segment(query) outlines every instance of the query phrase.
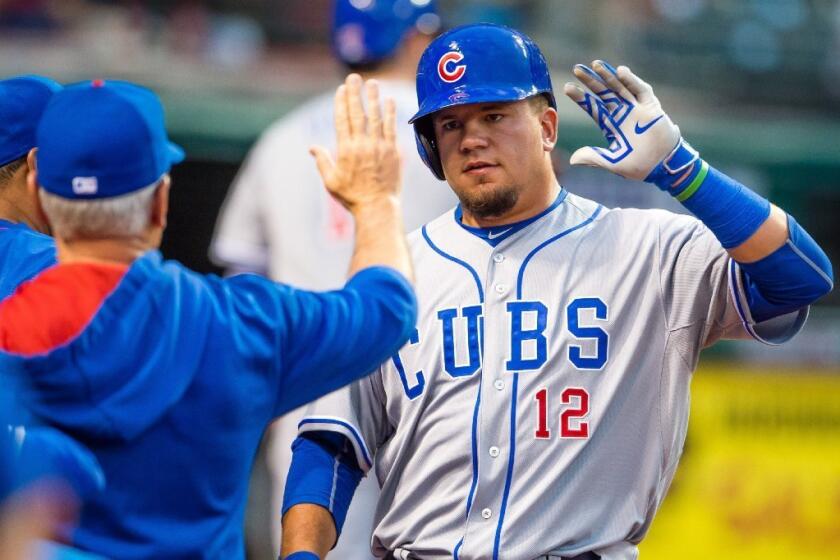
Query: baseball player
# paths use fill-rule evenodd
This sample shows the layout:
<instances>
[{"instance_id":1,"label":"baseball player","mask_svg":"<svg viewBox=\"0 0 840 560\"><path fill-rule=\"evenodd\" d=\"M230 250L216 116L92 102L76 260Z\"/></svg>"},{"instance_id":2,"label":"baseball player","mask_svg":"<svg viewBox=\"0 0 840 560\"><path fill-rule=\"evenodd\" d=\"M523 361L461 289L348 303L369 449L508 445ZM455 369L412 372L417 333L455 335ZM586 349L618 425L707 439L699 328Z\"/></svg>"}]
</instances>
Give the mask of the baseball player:
<instances>
[{"instance_id":1,"label":"baseball player","mask_svg":"<svg viewBox=\"0 0 840 560\"><path fill-rule=\"evenodd\" d=\"M61 87L56 81L40 76L29 75L0 80L0 300L8 296L22 284L56 262L54 240L48 235L50 227L38 211L34 200L27 191L27 174L34 168L37 125L48 102ZM23 409L11 398L14 393L5 385L0 403L0 414L5 420L0 423L0 447L5 447L11 462L6 471L12 477L5 482L0 481L0 500L4 492L19 489L44 478L60 478L72 488L79 499L99 492L104 486L103 473L92 454L85 446L54 429L31 425Z\"/></svg>"},{"instance_id":2,"label":"baseball player","mask_svg":"<svg viewBox=\"0 0 840 560\"><path fill-rule=\"evenodd\" d=\"M703 161L663 110L649 85L623 66L616 69L602 61L573 70L582 85L566 84L564 93L588 113L607 136L608 147L584 147L574 153L570 162L600 167L631 179L648 181L683 203L697 218L656 210L610 209L572 194L554 181L549 156L557 138L558 118L546 63L537 46L521 32L484 23L454 29L435 40L424 53L417 72L418 112L413 118L420 153L436 177L447 180L461 204L409 236L421 311L410 341L373 375L313 404L301 422L284 500L284 550L289 560L323 558L334 541L356 482L371 473L382 487L371 544L377 558L530 560L548 558L632 560L674 475L686 433L690 379L702 348L722 338L752 338L775 344L790 338L802 325L811 303L832 289L832 267L822 250L789 215Z\"/></svg>"},{"instance_id":3,"label":"baseball player","mask_svg":"<svg viewBox=\"0 0 840 560\"><path fill-rule=\"evenodd\" d=\"M214 260L234 271L264 272L274 280L313 289L332 289L342 284L352 252L353 225L348 212L319 186L320 180L305 151L312 144L334 147L332 95L326 93L311 100L272 125L255 145L233 184L222 211L211 249ZM332 33L333 53L344 67L379 82L383 93L396 101L398 120L398 142L404 157L403 218L409 232L453 206L457 202L451 190L431 176L417 156L413 131L407 122L417 109L413 75L421 53L439 29L440 21L434 1L380 0L373 2L335 0ZM291 458L291 445L303 410L278 420L271 428L267 456L272 483L271 534L277 552L280 545L280 513L283 489ZM333 554L345 560L370 560L368 542L378 490L373 480L364 482L359 489L341 541Z\"/></svg>"},{"instance_id":4,"label":"baseball player","mask_svg":"<svg viewBox=\"0 0 840 560\"><path fill-rule=\"evenodd\" d=\"M43 269L55 264L55 245L49 234L48 226L37 211L33 199L27 193L26 180L28 172L34 168L35 136L37 125L48 102L61 86L53 80L38 76L21 76L0 81L0 264L0 301L8 296L23 282L30 279Z\"/></svg>"},{"instance_id":5,"label":"baseball player","mask_svg":"<svg viewBox=\"0 0 840 560\"><path fill-rule=\"evenodd\" d=\"M330 292L308 292L247 274L226 279L195 274L176 263L163 261L158 250L166 220L171 166L183 159L183 151L167 139L160 102L150 90L126 82L96 80L68 87L54 96L38 127L37 172L29 175L29 185L55 236L59 263L36 276L0 304L0 375L28 381L22 396L36 418L88 443L109 481L104 492L84 505L73 543L83 549L110 558L243 558L242 519L250 465L263 431L272 419L368 373L406 341L417 316L398 197L400 166L395 134L396 111L392 102L382 111L376 82L366 85L367 116L362 105L362 79L352 74L336 93L337 160L321 147L312 150L327 188L354 215L356 244L345 288Z\"/></svg>"}]
</instances>

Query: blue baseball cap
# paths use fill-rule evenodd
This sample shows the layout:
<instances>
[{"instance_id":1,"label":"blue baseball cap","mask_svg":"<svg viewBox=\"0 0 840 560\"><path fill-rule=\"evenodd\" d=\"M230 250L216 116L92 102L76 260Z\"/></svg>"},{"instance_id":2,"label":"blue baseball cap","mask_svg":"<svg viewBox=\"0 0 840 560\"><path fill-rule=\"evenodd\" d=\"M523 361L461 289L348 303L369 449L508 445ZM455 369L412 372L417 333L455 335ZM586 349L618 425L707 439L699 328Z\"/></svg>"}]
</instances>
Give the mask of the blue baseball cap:
<instances>
[{"instance_id":1,"label":"blue baseball cap","mask_svg":"<svg viewBox=\"0 0 840 560\"><path fill-rule=\"evenodd\" d=\"M39 184L48 192L67 199L96 199L123 195L152 185L184 158L184 150L169 140L165 129L163 108L156 94L146 88L127 82L106 80L94 80L66 87L55 95L47 107L37 131Z\"/></svg>"},{"instance_id":2,"label":"blue baseball cap","mask_svg":"<svg viewBox=\"0 0 840 560\"><path fill-rule=\"evenodd\" d=\"M441 21L437 12L435 0L335 0L332 36L332 44L335 55L346 64L365 64L377 62L392 55L407 32L413 29L427 35L434 35L441 29Z\"/></svg>"},{"instance_id":3,"label":"blue baseball cap","mask_svg":"<svg viewBox=\"0 0 840 560\"><path fill-rule=\"evenodd\" d=\"M61 89L61 84L48 78L32 75L27 75L7 79L0 81L0 167L26 155L32 148L36 147L36 130L45 108L55 92Z\"/></svg>"}]
</instances>

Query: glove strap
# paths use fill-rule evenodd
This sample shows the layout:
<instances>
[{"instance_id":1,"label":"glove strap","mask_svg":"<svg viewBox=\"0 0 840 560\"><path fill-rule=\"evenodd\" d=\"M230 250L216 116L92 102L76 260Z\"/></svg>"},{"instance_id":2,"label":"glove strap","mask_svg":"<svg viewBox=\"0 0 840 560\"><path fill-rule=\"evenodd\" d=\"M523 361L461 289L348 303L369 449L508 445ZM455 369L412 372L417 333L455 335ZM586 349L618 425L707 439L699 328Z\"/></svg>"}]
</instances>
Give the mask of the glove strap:
<instances>
[{"instance_id":1,"label":"glove strap","mask_svg":"<svg viewBox=\"0 0 840 560\"><path fill-rule=\"evenodd\" d=\"M682 137L675 147L661 163L656 166L644 180L653 183L662 190L668 192L673 196L677 197L686 190L701 171L701 166L697 165L700 160L699 153L687 142ZM685 177L678 186L674 188L674 183Z\"/></svg>"}]
</instances>

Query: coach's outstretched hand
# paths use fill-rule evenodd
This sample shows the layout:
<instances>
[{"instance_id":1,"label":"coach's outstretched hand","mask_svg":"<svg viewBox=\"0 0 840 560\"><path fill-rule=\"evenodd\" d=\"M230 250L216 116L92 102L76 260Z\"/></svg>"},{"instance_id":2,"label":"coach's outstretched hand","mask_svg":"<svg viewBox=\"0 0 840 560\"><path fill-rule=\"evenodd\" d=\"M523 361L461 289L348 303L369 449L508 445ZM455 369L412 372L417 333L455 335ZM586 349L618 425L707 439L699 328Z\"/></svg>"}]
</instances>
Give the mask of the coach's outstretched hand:
<instances>
[{"instance_id":1,"label":"coach's outstretched hand","mask_svg":"<svg viewBox=\"0 0 840 560\"><path fill-rule=\"evenodd\" d=\"M316 159L319 172L329 192L340 202L351 211L358 205L383 197L399 196L401 164L396 139L396 112L394 100L388 99L384 104L384 111L380 100L378 83L374 80L363 81L359 74L350 74L337 90L335 98L335 124L337 136L337 157L335 161L324 147L314 146L309 150ZM366 97L367 112L362 101L363 90Z\"/></svg>"},{"instance_id":2,"label":"coach's outstretched hand","mask_svg":"<svg viewBox=\"0 0 840 560\"><path fill-rule=\"evenodd\" d=\"M401 183L401 162L396 139L396 111L394 101L389 99L384 103L384 112L379 96L379 85L374 79L364 83L359 74L350 74L343 85L338 88L335 97L335 122L337 137L337 156L335 160L325 148L316 145L310 149L327 190L352 213L355 224L355 245L349 271L349 277L364 268L375 266L387 266L395 269L408 279L413 281L413 272L405 238L399 194ZM362 89L366 97L367 112L362 102Z\"/></svg>"},{"instance_id":3,"label":"coach's outstretched hand","mask_svg":"<svg viewBox=\"0 0 840 560\"><path fill-rule=\"evenodd\" d=\"M594 147L589 146L578 149L571 157L571 165L581 164L603 168L629 179L646 180L653 170L674 152L680 142L681 135L679 129L664 112L650 85L639 78L627 66L619 66L617 70L604 61L595 60L591 68L580 64L575 66L574 74L589 91L574 83L566 83L564 93L586 111L601 129L609 143L608 148Z\"/></svg>"}]
</instances>

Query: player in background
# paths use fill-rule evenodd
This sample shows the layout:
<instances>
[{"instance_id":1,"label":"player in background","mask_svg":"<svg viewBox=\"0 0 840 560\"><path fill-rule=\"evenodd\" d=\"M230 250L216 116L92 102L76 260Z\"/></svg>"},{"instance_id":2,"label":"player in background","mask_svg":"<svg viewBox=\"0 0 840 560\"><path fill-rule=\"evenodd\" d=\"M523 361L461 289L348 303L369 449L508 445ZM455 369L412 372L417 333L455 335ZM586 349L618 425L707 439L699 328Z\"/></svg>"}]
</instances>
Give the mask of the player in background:
<instances>
[{"instance_id":1,"label":"player in background","mask_svg":"<svg viewBox=\"0 0 840 560\"><path fill-rule=\"evenodd\" d=\"M596 166L631 179L648 181L685 205L697 218L658 210L610 209L568 192L556 182L549 155L557 139L558 117L546 63L536 44L521 33L505 27L482 24L453 29L433 42L421 58L416 82L420 109L414 118L421 154L434 174L449 181L461 205L409 236L421 307L417 327L408 344L375 374L311 405L301 423L285 496L284 547L287 560L321 559L330 548L358 480L371 471L382 487L372 540L374 556L401 559L532 559L631 560L664 498L682 452L689 412L689 382L703 348L722 338L756 338L772 344L786 341L802 327L810 304L833 289L832 265L815 241L785 212L712 167L683 139L648 85L625 67L614 68L602 60L573 70L583 86L568 83L563 91L603 129L609 147L584 147L574 153L570 163Z\"/></svg>"},{"instance_id":2,"label":"player in background","mask_svg":"<svg viewBox=\"0 0 840 560\"><path fill-rule=\"evenodd\" d=\"M49 104L38 127L36 167L26 185L56 238L58 264L41 273L0 304L0 383L9 378L25 383L22 399L36 418L86 442L106 473L107 488L84 504L74 542L79 548L111 558L195 558L236 559L244 556L241 528L249 470L261 435L272 419L368 373L404 343L416 320L416 302L409 281L412 275L404 237L399 198L400 164L395 135L396 114L392 101L382 109L375 81L366 85L367 116L362 106L363 82L352 74L336 93L337 161L320 148L313 152L327 188L349 209L356 223L356 244L345 287L331 292L309 292L247 274L225 280L196 274L173 262L163 262L158 249L166 223L171 166L183 159L183 151L167 139L160 102L150 90L125 82L96 80L65 88Z\"/></svg>"},{"instance_id":3,"label":"player in background","mask_svg":"<svg viewBox=\"0 0 840 560\"><path fill-rule=\"evenodd\" d=\"M309 146L315 144L334 149L332 94L324 93L275 122L254 146L232 186L222 210L211 249L212 259L232 272L251 271L267 274L270 278L310 289L332 289L342 284L352 252L353 223L345 209L320 187L320 180L306 153ZM333 7L332 46L334 55L347 70L378 81L384 94L396 100L399 145L404 157L402 208L407 232L417 228L456 203L456 198L445 184L431 176L416 153L414 135L408 120L417 110L414 75L420 55L441 27L435 1L397 0L378 0L371 2L336 0ZM276 553L280 545L282 493L291 458L291 446L302 411L296 411L276 422L269 432L266 453L272 489L271 534ZM359 488L343 537L334 554L345 560L370 560L369 536L378 489L374 483L365 481Z\"/></svg>"},{"instance_id":4,"label":"player in background","mask_svg":"<svg viewBox=\"0 0 840 560\"><path fill-rule=\"evenodd\" d=\"M0 477L0 502L15 493L3 507L8 512L1 521L0 540L5 545L2 554L32 554L21 548L35 537L61 539L70 527L69 521L77 499L83 499L100 491L104 486L104 476L95 458L87 448L59 431L49 428L29 425L26 412L15 399L16 392L4 383L0 401L0 454L5 456ZM55 243L49 235L49 225L38 211L35 201L27 194L27 175L34 168L37 125L50 99L62 87L56 81L41 76L27 75L0 80L0 300L10 295L22 284L56 262ZM61 480L67 487L60 490L42 485L45 480ZM47 557L58 558L62 553L53 545ZM57 519L66 521L63 527L53 522Z\"/></svg>"},{"instance_id":5,"label":"player in background","mask_svg":"<svg viewBox=\"0 0 840 560\"><path fill-rule=\"evenodd\" d=\"M46 106L53 94L61 89L60 84L48 78L37 76L21 76L0 81L0 301L8 296L22 283L56 262L54 241L49 236L49 227L43 217L38 214L35 203L27 193L26 178L35 161L35 137L37 125Z\"/></svg>"}]
</instances>

